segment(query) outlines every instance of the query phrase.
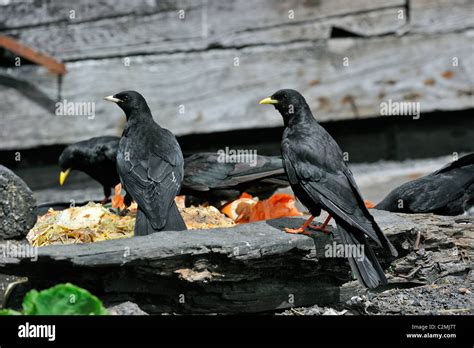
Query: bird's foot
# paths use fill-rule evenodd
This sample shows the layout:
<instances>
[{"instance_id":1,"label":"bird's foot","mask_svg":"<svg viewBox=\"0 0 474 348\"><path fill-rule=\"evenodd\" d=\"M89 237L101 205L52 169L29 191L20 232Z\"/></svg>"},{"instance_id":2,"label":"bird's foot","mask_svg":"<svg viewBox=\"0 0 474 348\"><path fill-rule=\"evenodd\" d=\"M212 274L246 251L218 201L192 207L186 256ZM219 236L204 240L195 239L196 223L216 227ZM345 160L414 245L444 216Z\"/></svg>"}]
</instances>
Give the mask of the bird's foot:
<instances>
[{"instance_id":1,"label":"bird's foot","mask_svg":"<svg viewBox=\"0 0 474 348\"><path fill-rule=\"evenodd\" d=\"M294 234L298 234L311 235L311 233L306 231L305 230L305 229L301 227L296 229L285 228L285 230L287 233Z\"/></svg>"},{"instance_id":2,"label":"bird's foot","mask_svg":"<svg viewBox=\"0 0 474 348\"><path fill-rule=\"evenodd\" d=\"M122 217L126 216L129 212L129 209L127 208L122 209L118 208L119 210L118 215Z\"/></svg>"},{"instance_id":3,"label":"bird's foot","mask_svg":"<svg viewBox=\"0 0 474 348\"><path fill-rule=\"evenodd\" d=\"M108 197L104 197L104 199L99 203L102 205L106 205L104 204L108 203L109 199Z\"/></svg>"},{"instance_id":4,"label":"bird's foot","mask_svg":"<svg viewBox=\"0 0 474 348\"><path fill-rule=\"evenodd\" d=\"M326 234L332 234L332 232L326 228L332 218L331 215L328 215L323 224L319 225L308 225L308 227L314 230L322 232Z\"/></svg>"},{"instance_id":5,"label":"bird's foot","mask_svg":"<svg viewBox=\"0 0 474 348\"><path fill-rule=\"evenodd\" d=\"M326 234L330 234L333 232L325 227L323 223L322 225L309 225L308 227L311 229L322 232Z\"/></svg>"}]
</instances>

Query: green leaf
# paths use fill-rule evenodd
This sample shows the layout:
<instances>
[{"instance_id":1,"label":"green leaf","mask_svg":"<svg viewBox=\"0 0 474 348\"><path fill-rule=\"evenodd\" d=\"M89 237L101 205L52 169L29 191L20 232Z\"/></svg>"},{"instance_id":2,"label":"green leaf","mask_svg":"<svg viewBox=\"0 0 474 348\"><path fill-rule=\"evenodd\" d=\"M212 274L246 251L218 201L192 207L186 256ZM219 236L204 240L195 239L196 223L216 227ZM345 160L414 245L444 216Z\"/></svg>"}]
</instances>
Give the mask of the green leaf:
<instances>
[{"instance_id":1,"label":"green leaf","mask_svg":"<svg viewBox=\"0 0 474 348\"><path fill-rule=\"evenodd\" d=\"M23 300L23 304L22 305L24 314L33 314L35 310L35 303L39 293L37 290L30 290L25 296Z\"/></svg>"},{"instance_id":2,"label":"green leaf","mask_svg":"<svg viewBox=\"0 0 474 348\"><path fill-rule=\"evenodd\" d=\"M69 283L57 285L47 290L40 291L32 290L25 296L23 304L23 311L25 315L107 315L108 313L99 299L86 290Z\"/></svg>"},{"instance_id":3,"label":"green leaf","mask_svg":"<svg viewBox=\"0 0 474 348\"><path fill-rule=\"evenodd\" d=\"M23 313L10 309L0 309L0 316L9 315L20 315Z\"/></svg>"}]
</instances>

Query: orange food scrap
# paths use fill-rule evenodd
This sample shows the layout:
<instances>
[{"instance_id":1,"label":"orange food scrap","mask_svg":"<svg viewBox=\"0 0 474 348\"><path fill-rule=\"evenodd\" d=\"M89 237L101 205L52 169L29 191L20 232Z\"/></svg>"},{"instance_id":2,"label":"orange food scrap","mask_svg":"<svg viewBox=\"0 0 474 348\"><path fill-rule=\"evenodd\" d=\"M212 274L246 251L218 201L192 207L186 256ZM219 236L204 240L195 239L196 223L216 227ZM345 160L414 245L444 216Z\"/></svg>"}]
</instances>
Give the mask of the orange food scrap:
<instances>
[{"instance_id":1,"label":"orange food scrap","mask_svg":"<svg viewBox=\"0 0 474 348\"><path fill-rule=\"evenodd\" d=\"M249 215L250 208L258 202L252 198L252 196L246 193L243 193L240 198L224 206L220 211L233 220L241 222L244 217Z\"/></svg>"},{"instance_id":2,"label":"orange food scrap","mask_svg":"<svg viewBox=\"0 0 474 348\"><path fill-rule=\"evenodd\" d=\"M119 184L115 186L114 191L115 191L114 196L113 196L111 201L112 205L112 208L118 208L121 210L128 208L129 212L136 213L137 207L137 203L133 201L132 202L129 207L126 207L124 200L124 196L122 196L122 188L121 184Z\"/></svg>"},{"instance_id":3,"label":"orange food scrap","mask_svg":"<svg viewBox=\"0 0 474 348\"><path fill-rule=\"evenodd\" d=\"M175 202L178 208L180 209L184 209L185 207L185 196L183 195L179 195L181 196L176 196L175 198Z\"/></svg>"},{"instance_id":4,"label":"orange food scrap","mask_svg":"<svg viewBox=\"0 0 474 348\"><path fill-rule=\"evenodd\" d=\"M235 201L230 203L223 208L222 212L238 223L244 223L278 218L292 216L300 216L303 214L298 211L295 205L296 202L294 196L287 194L275 194L267 200L259 201L252 199L250 195L244 193L241 197Z\"/></svg>"},{"instance_id":5,"label":"orange food scrap","mask_svg":"<svg viewBox=\"0 0 474 348\"><path fill-rule=\"evenodd\" d=\"M120 183L119 184L115 186L114 190L115 192L113 197L112 198L112 207L114 208L118 208L123 209L125 208L124 197L121 195L122 187Z\"/></svg>"},{"instance_id":6,"label":"orange food scrap","mask_svg":"<svg viewBox=\"0 0 474 348\"><path fill-rule=\"evenodd\" d=\"M375 207L375 203L372 203L374 202L368 200L364 200L364 205L365 203L366 208L371 209Z\"/></svg>"}]
</instances>

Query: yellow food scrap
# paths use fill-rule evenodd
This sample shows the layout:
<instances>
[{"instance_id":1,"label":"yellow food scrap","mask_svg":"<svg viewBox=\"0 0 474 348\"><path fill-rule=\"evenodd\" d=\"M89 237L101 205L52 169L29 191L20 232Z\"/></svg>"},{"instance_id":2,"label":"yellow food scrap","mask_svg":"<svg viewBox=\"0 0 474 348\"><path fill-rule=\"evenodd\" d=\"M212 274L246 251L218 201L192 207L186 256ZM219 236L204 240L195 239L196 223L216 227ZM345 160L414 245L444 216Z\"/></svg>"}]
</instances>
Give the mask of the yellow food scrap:
<instances>
[{"instance_id":1,"label":"yellow food scrap","mask_svg":"<svg viewBox=\"0 0 474 348\"><path fill-rule=\"evenodd\" d=\"M60 244L88 243L92 242L132 237L134 233L135 218L131 216L119 216L110 212L101 205L92 202L82 207L72 207L62 211L56 211L51 209L44 215L40 217L35 225L30 231L26 237L30 244L37 246L42 246Z\"/></svg>"}]
</instances>

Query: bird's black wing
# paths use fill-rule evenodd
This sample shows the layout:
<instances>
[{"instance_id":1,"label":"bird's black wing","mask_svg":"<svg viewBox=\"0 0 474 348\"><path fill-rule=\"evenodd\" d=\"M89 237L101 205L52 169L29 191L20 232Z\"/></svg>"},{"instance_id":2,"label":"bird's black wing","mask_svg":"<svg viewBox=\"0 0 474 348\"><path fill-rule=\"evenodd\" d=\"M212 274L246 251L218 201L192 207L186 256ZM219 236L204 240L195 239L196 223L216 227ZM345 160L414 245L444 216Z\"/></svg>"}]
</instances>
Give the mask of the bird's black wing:
<instances>
[{"instance_id":1,"label":"bird's black wing","mask_svg":"<svg viewBox=\"0 0 474 348\"><path fill-rule=\"evenodd\" d=\"M470 169L466 168L457 168L450 171L435 175L432 174L406 184L396 189L391 195L392 199L400 200L407 207L408 211L419 212L431 212L441 208L453 201L462 197L467 187L474 182L474 164Z\"/></svg>"},{"instance_id":2,"label":"bird's black wing","mask_svg":"<svg viewBox=\"0 0 474 348\"><path fill-rule=\"evenodd\" d=\"M182 186L199 191L206 191L217 188L229 188L252 181L284 174L284 171L281 158L277 157L258 156L254 157L249 156L241 158L241 162L233 163L219 159L219 154L213 153L202 153L193 155L185 159L185 177Z\"/></svg>"},{"instance_id":3,"label":"bird's black wing","mask_svg":"<svg viewBox=\"0 0 474 348\"><path fill-rule=\"evenodd\" d=\"M116 137L110 137L108 141L102 145L102 150L104 154L105 157L110 161L115 162L120 138Z\"/></svg>"},{"instance_id":4,"label":"bird's black wing","mask_svg":"<svg viewBox=\"0 0 474 348\"><path fill-rule=\"evenodd\" d=\"M186 158L184 167L185 175L183 181L183 187L198 191L208 191L212 188L216 187L222 181L226 180L228 173L232 171L233 165L230 163L218 162L218 155L215 153L199 153Z\"/></svg>"},{"instance_id":5,"label":"bird's black wing","mask_svg":"<svg viewBox=\"0 0 474 348\"><path fill-rule=\"evenodd\" d=\"M151 146L148 158L140 161L134 162L132 158L129 162L123 156L128 150L118 152L117 163L121 179L126 191L134 198L140 208L145 214L154 228L160 230L165 226L170 208L174 202L174 198L178 194L183 176L183 160L181 151L174 135L165 129L161 129L161 135L155 139Z\"/></svg>"},{"instance_id":6,"label":"bird's black wing","mask_svg":"<svg viewBox=\"0 0 474 348\"><path fill-rule=\"evenodd\" d=\"M460 158L456 161L450 163L438 170L430 174L415 180L406 183L396 188L387 195L375 208L384 210L397 211L416 212L420 213L432 212L442 208L454 201L463 197L468 187L474 183L474 154L470 154Z\"/></svg>"},{"instance_id":7,"label":"bird's black wing","mask_svg":"<svg viewBox=\"0 0 474 348\"><path fill-rule=\"evenodd\" d=\"M228 178L221 184L227 186L236 186L240 184L263 179L284 174L283 163L281 157L259 156L254 156L250 155L244 157L243 161L234 164L232 171L228 173Z\"/></svg>"},{"instance_id":8,"label":"bird's black wing","mask_svg":"<svg viewBox=\"0 0 474 348\"><path fill-rule=\"evenodd\" d=\"M470 153L468 154L463 156L459 158L455 161L449 163L433 173L434 175L450 171L451 170L456 168L460 168L469 166L474 165L474 153Z\"/></svg>"},{"instance_id":9,"label":"bird's black wing","mask_svg":"<svg viewBox=\"0 0 474 348\"><path fill-rule=\"evenodd\" d=\"M365 233L378 244L390 249L392 253L397 253L388 241L365 206L351 172L344 161L342 153L333 139L326 133L320 133L316 139L305 139L299 142L288 142L289 150L284 152L284 163L290 182L299 185L314 202L319 202L332 216ZM318 151L314 151L312 142L318 143Z\"/></svg>"}]
</instances>

